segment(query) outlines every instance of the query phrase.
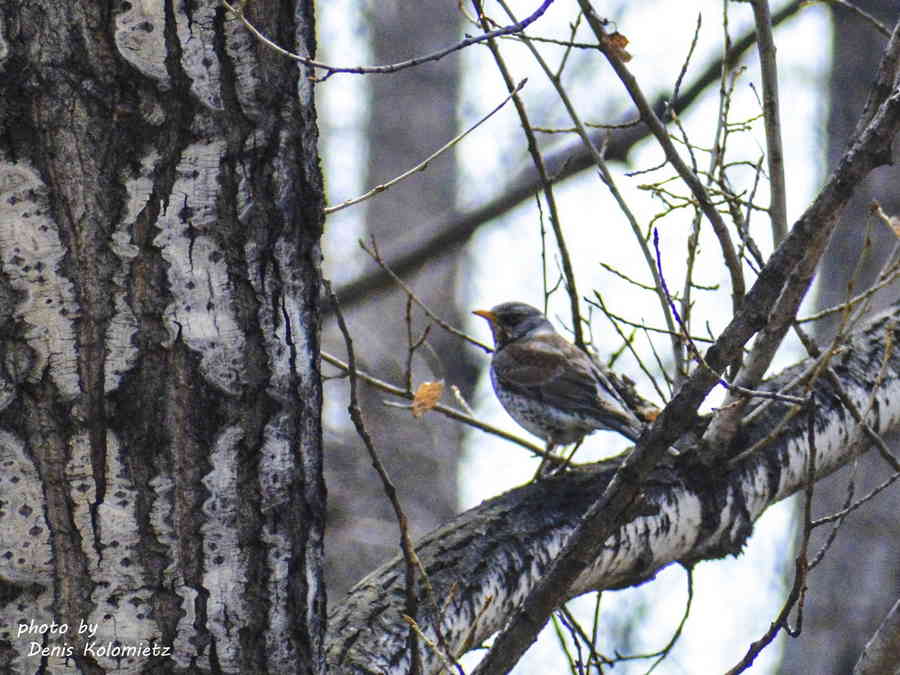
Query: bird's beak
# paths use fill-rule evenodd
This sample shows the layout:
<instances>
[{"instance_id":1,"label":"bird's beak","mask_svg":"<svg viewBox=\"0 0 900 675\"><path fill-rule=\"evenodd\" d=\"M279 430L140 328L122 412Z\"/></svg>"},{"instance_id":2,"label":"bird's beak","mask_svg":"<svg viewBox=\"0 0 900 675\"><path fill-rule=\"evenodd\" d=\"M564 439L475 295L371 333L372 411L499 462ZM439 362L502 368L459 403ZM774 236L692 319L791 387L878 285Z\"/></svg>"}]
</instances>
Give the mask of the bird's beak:
<instances>
[{"instance_id":1,"label":"bird's beak","mask_svg":"<svg viewBox=\"0 0 900 675\"><path fill-rule=\"evenodd\" d=\"M472 313L481 317L487 320L491 323L495 323L497 319L496 314L488 310L483 310L479 309L472 312Z\"/></svg>"}]
</instances>

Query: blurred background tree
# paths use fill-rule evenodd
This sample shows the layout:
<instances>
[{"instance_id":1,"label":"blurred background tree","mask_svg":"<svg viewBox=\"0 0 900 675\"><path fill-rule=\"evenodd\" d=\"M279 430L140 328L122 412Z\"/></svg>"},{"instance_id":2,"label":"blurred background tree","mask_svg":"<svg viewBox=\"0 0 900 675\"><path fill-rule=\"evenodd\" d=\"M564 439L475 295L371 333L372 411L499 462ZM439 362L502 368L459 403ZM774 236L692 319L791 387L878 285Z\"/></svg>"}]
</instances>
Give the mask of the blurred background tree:
<instances>
[{"instance_id":1,"label":"blurred background tree","mask_svg":"<svg viewBox=\"0 0 900 675\"><path fill-rule=\"evenodd\" d=\"M393 75L367 77L365 132L353 151L369 159L358 166L366 186L381 184L404 172L457 133L461 59L447 58ZM332 599L340 598L355 581L396 552L399 538L396 520L354 429L333 425L326 439L326 478L329 490L326 578ZM457 485L463 426L439 415L412 422L408 411L383 406L384 394L365 386L361 403L381 457L398 489L414 535L421 535L444 522L457 511ZM387 261L395 259L399 252L417 242L437 215L451 217L456 207L458 169L453 153L440 158L414 180L401 183L365 204L361 237L374 237ZM425 0L416 3L376 2L357 8L364 16L372 63L395 63L445 44L460 32L460 15L455 5L441 0ZM360 366L394 383L403 381L408 341L405 294L395 284L363 294L343 307L352 332L366 337ZM434 262L426 261L406 279L428 306L440 309L441 315L454 326L463 324L464 309L457 294L462 247L456 247ZM478 373L470 352L460 351L444 331L431 331L426 348L418 350L413 362L415 383L444 379L459 386L470 397ZM366 256L350 237L329 255L333 266L340 267ZM342 355L342 340L332 320L325 323L324 349ZM330 409L344 409L342 385L327 387ZM412 307L413 340L418 339L426 325L419 307ZM367 270L377 266L369 259L359 269ZM334 50L336 60L347 58Z\"/></svg>"},{"instance_id":2,"label":"blurred background tree","mask_svg":"<svg viewBox=\"0 0 900 675\"><path fill-rule=\"evenodd\" d=\"M900 491L893 489L854 516L850 527L844 527L818 569L811 576L801 638L786 641L781 672L790 675L851 672L863 648L900 593ZM836 305L851 295L871 286L893 249L897 238L871 215L870 206L876 200L889 215L900 214L900 169L896 166L881 168L869 176L848 205L833 236L818 273L816 303L819 310ZM831 71L828 96L827 158L830 171L844 151L861 112L886 39L870 21L848 8L835 3L831 8L833 31ZM817 491L816 506L820 514L834 513L846 507L849 477L841 471L825 480ZM860 458L855 480L856 494L863 494L884 480L884 466L869 454ZM853 4L891 27L900 16L900 3L895 0L857 0ZM816 337L819 344L826 344L833 334L836 316L817 325ZM900 286L895 282L891 289L877 296L876 310L900 295ZM900 446L896 432L885 439L895 452ZM860 255L863 261L858 279L852 279ZM813 545L820 542L829 533L820 531Z\"/></svg>"}]
</instances>

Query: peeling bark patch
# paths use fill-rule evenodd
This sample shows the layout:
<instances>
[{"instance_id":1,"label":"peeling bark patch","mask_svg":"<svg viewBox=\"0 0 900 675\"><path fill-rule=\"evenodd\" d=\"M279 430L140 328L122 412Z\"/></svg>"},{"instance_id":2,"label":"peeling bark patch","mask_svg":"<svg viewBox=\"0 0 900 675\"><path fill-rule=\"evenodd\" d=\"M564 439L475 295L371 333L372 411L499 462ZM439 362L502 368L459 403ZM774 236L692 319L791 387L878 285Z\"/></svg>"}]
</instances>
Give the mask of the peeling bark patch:
<instances>
[{"instance_id":1,"label":"peeling bark patch","mask_svg":"<svg viewBox=\"0 0 900 675\"><path fill-rule=\"evenodd\" d=\"M12 662L12 672L36 672L42 663L40 657L28 656L29 641L16 637L18 623L49 624L53 618L53 567L48 524L45 519L43 505L43 491L37 469L27 455L22 441L10 433L0 430L0 532L4 533L0 541L0 581L16 590L16 598L12 602L0 603L0 639L9 642L16 654ZM41 637L36 635L35 640L41 642Z\"/></svg>"},{"instance_id":2,"label":"peeling bark patch","mask_svg":"<svg viewBox=\"0 0 900 675\"><path fill-rule=\"evenodd\" d=\"M59 238L55 223L49 218L47 204L47 189L36 173L21 163L14 165L0 165L0 261L12 287L22 295L14 315L26 325L25 338L35 354L27 379L36 383L47 369L55 384L66 399L71 399L81 393L76 354L74 322L78 311L71 282L58 272L58 266L66 252Z\"/></svg>"},{"instance_id":3,"label":"peeling bark patch","mask_svg":"<svg viewBox=\"0 0 900 675\"><path fill-rule=\"evenodd\" d=\"M148 609L153 593L144 580L146 571L140 563L141 540L135 510L137 495L121 460L122 449L116 436L111 433L107 435L106 472L107 499L97 508L100 522L100 554L91 546L82 546L95 587L90 598L95 608L85 620L95 625L98 629L91 639L99 646L117 642L124 647L139 647L153 642L160 634L159 626L152 618ZM70 440L70 458L66 470L73 506L73 519L83 542L91 542L94 537L90 509L94 499L90 444L86 434L81 434ZM138 669L148 661L147 655L117 654L101 649L93 649L93 655L98 664L111 671L123 668Z\"/></svg>"},{"instance_id":4,"label":"peeling bark patch","mask_svg":"<svg viewBox=\"0 0 900 675\"><path fill-rule=\"evenodd\" d=\"M173 641L173 659L180 668L190 669L201 668L206 669L210 667L208 656L205 649L195 643L195 638L198 634L196 626L199 619L197 615L197 602L198 594L196 590L186 585L179 585L174 590L181 599L181 607L182 615L178 622L175 639ZM199 658L194 655L203 650Z\"/></svg>"},{"instance_id":5,"label":"peeling bark patch","mask_svg":"<svg viewBox=\"0 0 900 675\"><path fill-rule=\"evenodd\" d=\"M232 68L234 80L231 84L243 113L251 120L258 120L260 113L260 102L265 99L259 95L258 87L261 83L256 49L257 45L256 39L244 26L240 19L227 11L222 29L225 35L225 50Z\"/></svg>"},{"instance_id":6,"label":"peeling bark patch","mask_svg":"<svg viewBox=\"0 0 900 675\"><path fill-rule=\"evenodd\" d=\"M193 351L201 355L201 371L208 381L227 393L234 394L240 392L245 340L232 309L234 299L225 258L215 238L217 222L216 198L218 193L219 169L226 143L194 143L185 148L166 208L157 221L160 233L154 240L168 265L167 274L173 299L165 311L164 321L173 340L181 339ZM185 228L184 208L189 208L190 217Z\"/></svg>"},{"instance_id":7,"label":"peeling bark patch","mask_svg":"<svg viewBox=\"0 0 900 675\"><path fill-rule=\"evenodd\" d=\"M266 554L269 630L265 631L267 662L272 671L281 670L297 659L294 653L294 641L291 631L295 623L291 614L303 610L293 604L290 591L291 575L297 573L292 568L292 546L278 515L296 498L289 489L295 484L295 472L291 441L292 435L288 427L291 417L287 414L279 414L265 429L259 469L260 493L260 508L265 517L262 532L262 540L266 547Z\"/></svg>"},{"instance_id":8,"label":"peeling bark patch","mask_svg":"<svg viewBox=\"0 0 900 675\"><path fill-rule=\"evenodd\" d=\"M296 662L293 637L290 630L296 625L290 613L300 610L293 606L289 591L289 581L291 554L291 546L288 538L274 530L268 522L263 529L262 539L267 547L267 563L269 568L268 591L269 596L268 619L268 628L265 632L267 656L267 662L274 673L278 672L290 664Z\"/></svg>"},{"instance_id":9,"label":"peeling bark patch","mask_svg":"<svg viewBox=\"0 0 900 675\"><path fill-rule=\"evenodd\" d=\"M305 333L302 326L306 310L299 298L306 297L306 293L285 293L283 285L294 286L296 279L282 279L279 275L291 274L296 265L296 243L281 236L275 243L270 259L264 263L264 271L256 278L251 279L255 290L260 296L277 298L277 304L260 304L258 315L261 333L265 339L270 371L269 391L274 398L293 407L304 404L304 400L296 395L298 385L297 376L309 371L304 367L297 367L298 362L303 364L314 363L318 357L313 345L304 339ZM259 256L259 251L254 247L248 247L248 256ZM302 380L299 384L301 389L307 385Z\"/></svg>"},{"instance_id":10,"label":"peeling bark patch","mask_svg":"<svg viewBox=\"0 0 900 675\"><path fill-rule=\"evenodd\" d=\"M154 187L153 174L160 160L159 154L154 150L150 150L141 159L138 175L130 178L122 177L126 192L125 215L112 234L110 248L120 262L113 275L113 311L106 334L105 392L108 393L117 389L122 379L135 365L138 355L136 341L139 325L127 297L132 262L139 256L139 250L132 237L132 230L138 217L147 206Z\"/></svg>"},{"instance_id":11,"label":"peeling bark patch","mask_svg":"<svg viewBox=\"0 0 900 675\"><path fill-rule=\"evenodd\" d=\"M164 2L160 0L135 0L130 3L123 3L118 6L124 10L117 14L114 37L116 46L122 57L143 74L157 82L162 91L170 90L171 84L165 63L166 56Z\"/></svg>"},{"instance_id":12,"label":"peeling bark patch","mask_svg":"<svg viewBox=\"0 0 900 675\"><path fill-rule=\"evenodd\" d=\"M237 427L228 427L217 440L210 456L212 470L202 479L209 495L203 505L203 511L206 518L201 530L203 535L204 563L203 584L209 593L207 601L207 628L212 638L220 668L225 672L239 672L241 651L239 633L246 627L243 619L246 615L244 592L248 581L246 559L241 550L236 524L239 520L238 459L238 446L244 433Z\"/></svg>"},{"instance_id":13,"label":"peeling bark patch","mask_svg":"<svg viewBox=\"0 0 900 675\"><path fill-rule=\"evenodd\" d=\"M193 3L190 12L175 12L177 33L181 48L181 64L184 72L191 80L191 92L207 109L219 111L224 109L222 98L218 88L221 78L219 57L215 52L214 36L216 11L220 8L217 2Z\"/></svg>"}]
</instances>

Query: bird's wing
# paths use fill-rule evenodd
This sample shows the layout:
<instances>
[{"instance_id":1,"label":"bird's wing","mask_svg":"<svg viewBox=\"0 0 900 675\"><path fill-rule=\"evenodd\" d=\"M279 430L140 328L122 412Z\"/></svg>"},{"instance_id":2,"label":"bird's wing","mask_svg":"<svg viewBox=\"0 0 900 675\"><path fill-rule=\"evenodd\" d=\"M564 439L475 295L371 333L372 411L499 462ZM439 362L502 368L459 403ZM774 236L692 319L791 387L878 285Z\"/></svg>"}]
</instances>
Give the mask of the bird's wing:
<instances>
[{"instance_id":1,"label":"bird's wing","mask_svg":"<svg viewBox=\"0 0 900 675\"><path fill-rule=\"evenodd\" d=\"M611 385L586 354L557 335L540 335L524 343L510 343L495 355L496 372L503 373L501 379L509 386L525 390L532 396L559 408L592 417L634 440L640 433L641 425L636 418L627 408Z\"/></svg>"},{"instance_id":2,"label":"bird's wing","mask_svg":"<svg viewBox=\"0 0 900 675\"><path fill-rule=\"evenodd\" d=\"M598 384L590 359L581 351L556 334L536 336L523 343L511 343L498 352L495 358L495 370L507 385L529 389L531 394L563 409L587 411L596 409L600 395Z\"/></svg>"},{"instance_id":3,"label":"bird's wing","mask_svg":"<svg viewBox=\"0 0 900 675\"><path fill-rule=\"evenodd\" d=\"M531 338L526 341L509 343L494 355L494 365L497 372L502 374L501 379L514 386L533 387L540 387L553 383L568 367L568 361L571 355L565 347L572 347L556 334Z\"/></svg>"}]
</instances>

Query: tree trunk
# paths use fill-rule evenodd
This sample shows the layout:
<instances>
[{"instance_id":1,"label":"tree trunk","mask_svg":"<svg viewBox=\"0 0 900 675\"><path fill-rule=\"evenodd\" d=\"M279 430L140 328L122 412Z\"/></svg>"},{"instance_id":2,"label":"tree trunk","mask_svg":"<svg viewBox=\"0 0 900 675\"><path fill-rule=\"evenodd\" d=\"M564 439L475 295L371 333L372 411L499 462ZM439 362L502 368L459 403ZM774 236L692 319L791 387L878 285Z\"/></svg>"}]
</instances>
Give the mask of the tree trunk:
<instances>
[{"instance_id":1,"label":"tree trunk","mask_svg":"<svg viewBox=\"0 0 900 675\"><path fill-rule=\"evenodd\" d=\"M0 45L0 230L2 331L2 427L0 435L0 663L15 672L321 672L325 596L321 581L324 493L322 474L318 337L319 251L323 202L312 91L306 70L263 47L215 0L173 5L158 3L51 2L42 0L6 6ZM314 54L312 2L259 0L247 6L250 18L278 43L303 54Z\"/></svg>"}]
</instances>

